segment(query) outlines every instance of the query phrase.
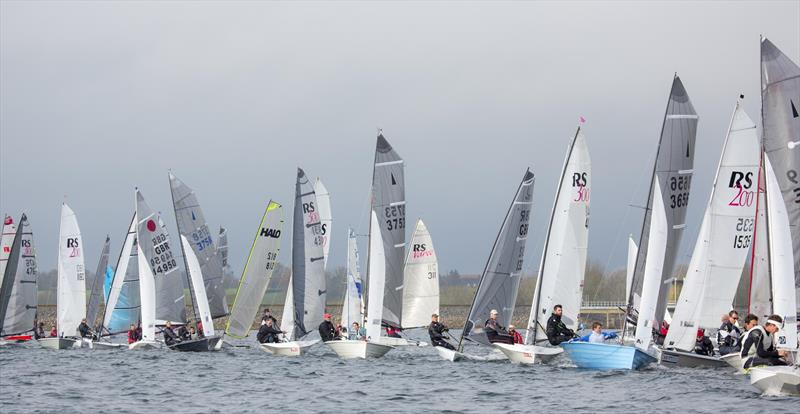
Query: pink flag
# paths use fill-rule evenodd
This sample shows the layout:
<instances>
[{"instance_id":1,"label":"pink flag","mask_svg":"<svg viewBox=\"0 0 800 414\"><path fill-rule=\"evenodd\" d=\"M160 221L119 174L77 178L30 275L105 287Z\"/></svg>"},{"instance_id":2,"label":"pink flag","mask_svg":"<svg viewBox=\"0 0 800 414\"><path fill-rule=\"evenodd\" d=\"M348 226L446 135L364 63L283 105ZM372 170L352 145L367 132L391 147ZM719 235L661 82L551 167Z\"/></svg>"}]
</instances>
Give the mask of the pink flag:
<instances>
[{"instance_id":1,"label":"pink flag","mask_svg":"<svg viewBox=\"0 0 800 414\"><path fill-rule=\"evenodd\" d=\"M580 123L582 124L586 122L585 118L582 116L580 116Z\"/></svg>"}]
</instances>

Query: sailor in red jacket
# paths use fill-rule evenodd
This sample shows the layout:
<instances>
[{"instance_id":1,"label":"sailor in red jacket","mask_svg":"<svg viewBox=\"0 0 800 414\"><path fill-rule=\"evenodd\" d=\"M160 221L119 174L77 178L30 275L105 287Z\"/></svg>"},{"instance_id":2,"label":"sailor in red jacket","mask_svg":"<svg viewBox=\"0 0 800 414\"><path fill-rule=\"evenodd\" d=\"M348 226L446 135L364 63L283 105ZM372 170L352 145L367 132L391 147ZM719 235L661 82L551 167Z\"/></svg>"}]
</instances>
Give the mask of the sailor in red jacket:
<instances>
[{"instance_id":1,"label":"sailor in red jacket","mask_svg":"<svg viewBox=\"0 0 800 414\"><path fill-rule=\"evenodd\" d=\"M517 331L515 329L514 325L509 325L508 330L508 334L512 336L513 338L513 343L516 344L523 344L523 338L521 334Z\"/></svg>"}]
</instances>

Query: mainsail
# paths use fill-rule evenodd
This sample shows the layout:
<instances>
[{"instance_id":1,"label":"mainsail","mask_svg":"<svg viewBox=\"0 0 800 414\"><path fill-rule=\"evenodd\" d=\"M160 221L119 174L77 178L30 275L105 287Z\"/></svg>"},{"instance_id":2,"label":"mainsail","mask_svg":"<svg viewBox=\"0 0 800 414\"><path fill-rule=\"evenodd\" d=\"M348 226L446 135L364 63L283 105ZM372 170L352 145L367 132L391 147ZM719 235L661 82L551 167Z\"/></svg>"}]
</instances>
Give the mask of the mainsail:
<instances>
[{"instance_id":1,"label":"mainsail","mask_svg":"<svg viewBox=\"0 0 800 414\"><path fill-rule=\"evenodd\" d=\"M645 351L649 346L653 327L659 325L666 313L666 301L683 231L690 192L698 117L679 77L675 75L666 109L652 177L646 212L644 217L631 292L628 301L628 312L635 312L632 306L636 295L641 297L638 313L636 336L636 346Z\"/></svg>"},{"instance_id":2,"label":"mainsail","mask_svg":"<svg viewBox=\"0 0 800 414\"><path fill-rule=\"evenodd\" d=\"M86 301L85 270L82 239L75 214L66 204L62 204L60 228L58 266L57 301L57 328L59 337L75 336L78 327L86 314Z\"/></svg>"},{"instance_id":3,"label":"mainsail","mask_svg":"<svg viewBox=\"0 0 800 414\"><path fill-rule=\"evenodd\" d=\"M96 326L96 320L98 316L100 305L103 300L103 287L107 271L110 248L110 238L107 234L100 257L94 279L90 291L90 295L88 301L86 317L89 325L93 327Z\"/></svg>"},{"instance_id":4,"label":"mainsail","mask_svg":"<svg viewBox=\"0 0 800 414\"><path fill-rule=\"evenodd\" d=\"M136 216L134 212L114 269L106 268L106 278L111 272L111 280L103 315L103 326L105 331L112 334L120 333L126 331L129 325L139 323L141 316L141 310L138 250L136 234Z\"/></svg>"},{"instance_id":5,"label":"mainsail","mask_svg":"<svg viewBox=\"0 0 800 414\"><path fill-rule=\"evenodd\" d=\"M323 244L324 265L327 270L327 264L330 245L332 224L332 217L330 201L330 195L327 189L322 182L318 177L313 188L316 195L317 203L317 210L319 215L321 235L320 236Z\"/></svg>"},{"instance_id":6,"label":"mainsail","mask_svg":"<svg viewBox=\"0 0 800 414\"><path fill-rule=\"evenodd\" d=\"M439 314L439 286L438 261L430 234L423 221L419 218L411 239L411 247L406 258L404 272L402 319L403 329L422 327L427 326L430 322L430 318L433 313Z\"/></svg>"},{"instance_id":7,"label":"mainsail","mask_svg":"<svg viewBox=\"0 0 800 414\"><path fill-rule=\"evenodd\" d=\"M314 189L303 170L298 167L296 186L293 226L292 271L291 284L294 309L294 332L289 334L292 339L300 338L315 329L322 321L326 300L325 263L323 249L323 240L320 219L320 213Z\"/></svg>"},{"instance_id":8,"label":"mainsail","mask_svg":"<svg viewBox=\"0 0 800 414\"><path fill-rule=\"evenodd\" d=\"M254 317L261 303L276 265L280 246L280 240L283 224L282 206L274 201L270 201L261 219L242 274L236 296L232 305L226 328L226 334L236 338L243 338L247 336L251 328Z\"/></svg>"},{"instance_id":9,"label":"mainsail","mask_svg":"<svg viewBox=\"0 0 800 414\"><path fill-rule=\"evenodd\" d=\"M227 315L228 311L223 280L223 272L222 259L215 244L194 191L185 184L173 174L169 172L169 178L174 210L179 233L187 238L199 262L209 305L214 318L221 317Z\"/></svg>"},{"instance_id":10,"label":"mainsail","mask_svg":"<svg viewBox=\"0 0 800 414\"><path fill-rule=\"evenodd\" d=\"M759 154L759 147L755 124L742 109L741 102L737 102L723 148L721 157L700 231L668 333L665 340L665 346L692 352L695 347L698 328L710 329L719 325L719 315L730 310L751 244L755 215Z\"/></svg>"},{"instance_id":11,"label":"mainsail","mask_svg":"<svg viewBox=\"0 0 800 414\"><path fill-rule=\"evenodd\" d=\"M584 135L579 127L568 147L551 215L528 324L528 333L525 339L527 344L534 344L546 338L545 326L547 318L557 303L562 305L562 321L571 329L578 330L578 315L580 311L587 254L589 210L591 187L591 161Z\"/></svg>"},{"instance_id":12,"label":"mainsail","mask_svg":"<svg viewBox=\"0 0 800 414\"><path fill-rule=\"evenodd\" d=\"M352 329L352 323L357 322L363 326L363 308L362 281L360 273L356 234L352 228L348 228L347 261L347 269L345 294L342 307L342 326L349 330Z\"/></svg>"},{"instance_id":13,"label":"mainsail","mask_svg":"<svg viewBox=\"0 0 800 414\"><path fill-rule=\"evenodd\" d=\"M168 321L179 323L184 323L186 319L186 309L182 277L177 265L177 261L171 248L171 242L165 228L160 225L160 217L149 206L145 201L140 191L136 189L137 235L139 253L140 289L144 289L143 271L142 267L143 263L154 280L155 304L155 323L161 325ZM146 292L142 294L142 323L145 324L145 297L150 294Z\"/></svg>"},{"instance_id":14,"label":"mainsail","mask_svg":"<svg viewBox=\"0 0 800 414\"><path fill-rule=\"evenodd\" d=\"M534 175L528 168L521 182L505 217L480 280L462 335L462 339L466 338L486 345L490 344L484 330L484 324L493 309L498 311L497 319L501 325L508 326L512 318L522 272L525 246L528 237L534 182Z\"/></svg>"},{"instance_id":15,"label":"mainsail","mask_svg":"<svg viewBox=\"0 0 800 414\"><path fill-rule=\"evenodd\" d=\"M766 206L766 189L763 150L761 154L756 201L756 213L753 233L753 246L751 258L749 293L749 305L748 312L757 316L762 320L766 320L772 313L772 294L768 245L768 240Z\"/></svg>"},{"instance_id":16,"label":"mainsail","mask_svg":"<svg viewBox=\"0 0 800 414\"><path fill-rule=\"evenodd\" d=\"M37 307L37 267L33 237L27 217L24 213L21 217L9 254L9 258L2 283L0 286L0 335L13 335L33 330Z\"/></svg>"},{"instance_id":17,"label":"mainsail","mask_svg":"<svg viewBox=\"0 0 800 414\"><path fill-rule=\"evenodd\" d=\"M0 235L0 286L2 283L10 254L12 245L15 238L16 230L12 216L5 216L2 231L2 235Z\"/></svg>"},{"instance_id":18,"label":"mainsail","mask_svg":"<svg viewBox=\"0 0 800 414\"><path fill-rule=\"evenodd\" d=\"M377 138L372 187L372 210L377 217L383 246L385 275L384 285L382 318L384 323L396 327L401 327L403 296L405 245L406 207L404 177L404 162L381 133ZM368 283L372 285L371 272L368 276ZM375 298L370 295L368 299L372 302ZM374 260L370 254L370 263Z\"/></svg>"},{"instance_id":19,"label":"mainsail","mask_svg":"<svg viewBox=\"0 0 800 414\"><path fill-rule=\"evenodd\" d=\"M785 205L792 244L792 271L795 285L795 301L799 301L800 289L800 147L800 93L800 67L779 50L772 42L765 38L761 41L761 80L762 104L763 148L772 167ZM796 315L785 315L791 319L790 323L796 323Z\"/></svg>"}]
</instances>

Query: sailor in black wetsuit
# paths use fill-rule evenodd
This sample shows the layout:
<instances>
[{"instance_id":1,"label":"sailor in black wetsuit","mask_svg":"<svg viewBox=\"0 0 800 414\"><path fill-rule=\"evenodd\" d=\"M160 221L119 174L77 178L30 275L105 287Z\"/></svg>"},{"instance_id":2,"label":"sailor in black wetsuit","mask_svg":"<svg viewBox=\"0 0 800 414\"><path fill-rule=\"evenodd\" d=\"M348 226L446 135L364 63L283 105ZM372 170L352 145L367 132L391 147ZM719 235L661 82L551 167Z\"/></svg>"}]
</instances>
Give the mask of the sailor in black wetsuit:
<instances>
[{"instance_id":1,"label":"sailor in black wetsuit","mask_svg":"<svg viewBox=\"0 0 800 414\"><path fill-rule=\"evenodd\" d=\"M747 359L744 364L745 369L761 365L775 366L778 365L788 365L782 358L786 355L786 351L776 349L777 341L775 334L780 328L783 323L783 319L778 315L770 315L762 329L752 329L745 342L742 352L744 354L746 349L748 352L751 346L755 345L755 354ZM755 334L758 331L764 331L759 334ZM755 344L752 344L753 340L755 340Z\"/></svg>"},{"instance_id":2,"label":"sailor in black wetsuit","mask_svg":"<svg viewBox=\"0 0 800 414\"><path fill-rule=\"evenodd\" d=\"M741 349L741 332L736 324L738 321L738 314L736 311L732 311L728 314L723 315L722 323L717 333L717 341L720 355L725 355L730 353L739 352Z\"/></svg>"},{"instance_id":3,"label":"sailor in black wetsuit","mask_svg":"<svg viewBox=\"0 0 800 414\"><path fill-rule=\"evenodd\" d=\"M484 330L487 336L487 339L492 343L504 343L513 345L514 341L512 336L508 334L507 329L497 322L498 311L494 309L490 311L490 318L485 323Z\"/></svg>"},{"instance_id":4,"label":"sailor in black wetsuit","mask_svg":"<svg viewBox=\"0 0 800 414\"><path fill-rule=\"evenodd\" d=\"M569 341L575 337L574 331L568 328L561 320L563 311L562 305L554 305L553 312L547 321L546 330L547 338L551 345L558 345L563 342Z\"/></svg>"},{"instance_id":5,"label":"sailor in black wetsuit","mask_svg":"<svg viewBox=\"0 0 800 414\"><path fill-rule=\"evenodd\" d=\"M331 320L331 314L325 313L323 322L319 326L319 333L321 338L323 342L332 341L330 340L338 339L336 333L336 329Z\"/></svg>"},{"instance_id":6,"label":"sailor in black wetsuit","mask_svg":"<svg viewBox=\"0 0 800 414\"><path fill-rule=\"evenodd\" d=\"M706 356L714 356L714 349L713 344L710 340L705 334L705 330L701 328L697 330L695 353Z\"/></svg>"},{"instance_id":7,"label":"sailor in black wetsuit","mask_svg":"<svg viewBox=\"0 0 800 414\"><path fill-rule=\"evenodd\" d=\"M170 321L167 321L163 330L164 343L168 346L172 346L182 341L174 331L173 332L172 326Z\"/></svg>"},{"instance_id":8,"label":"sailor in black wetsuit","mask_svg":"<svg viewBox=\"0 0 800 414\"><path fill-rule=\"evenodd\" d=\"M742 348L740 352L740 356L743 363L756 354L756 350L755 346L761 338L759 337L765 333L764 329L758 323L758 316L749 313L745 318L744 330L742 344Z\"/></svg>"},{"instance_id":9,"label":"sailor in black wetsuit","mask_svg":"<svg viewBox=\"0 0 800 414\"><path fill-rule=\"evenodd\" d=\"M93 333L90 327L88 326L86 318L83 318L80 324L79 325L78 330L82 338L92 339L93 337Z\"/></svg>"},{"instance_id":10,"label":"sailor in black wetsuit","mask_svg":"<svg viewBox=\"0 0 800 414\"><path fill-rule=\"evenodd\" d=\"M274 343L279 342L278 338L282 332L273 326L271 319L264 319L262 323L257 334L257 339L259 343Z\"/></svg>"},{"instance_id":11,"label":"sailor in black wetsuit","mask_svg":"<svg viewBox=\"0 0 800 414\"><path fill-rule=\"evenodd\" d=\"M429 335L431 340L432 346L438 346L452 350L456 350L450 343L446 341L444 333L450 331L445 324L439 322L439 318L438 314L433 314L431 317L431 323L428 328Z\"/></svg>"}]
</instances>

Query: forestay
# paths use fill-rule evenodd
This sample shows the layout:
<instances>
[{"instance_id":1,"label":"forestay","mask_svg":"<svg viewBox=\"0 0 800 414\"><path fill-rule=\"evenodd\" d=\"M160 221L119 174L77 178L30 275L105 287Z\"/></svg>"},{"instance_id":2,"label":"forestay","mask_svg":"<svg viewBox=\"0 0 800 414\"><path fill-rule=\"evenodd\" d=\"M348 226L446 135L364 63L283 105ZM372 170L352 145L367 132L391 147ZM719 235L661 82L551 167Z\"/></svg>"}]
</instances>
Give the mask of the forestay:
<instances>
[{"instance_id":1,"label":"forestay","mask_svg":"<svg viewBox=\"0 0 800 414\"><path fill-rule=\"evenodd\" d=\"M645 351L649 346L653 327L660 324L666 312L666 300L683 231L690 192L696 133L698 118L680 78L676 75L673 81L663 123L640 240L632 288L628 299L629 313L634 311L631 305L636 294L641 297L636 328L636 346Z\"/></svg>"},{"instance_id":2,"label":"forestay","mask_svg":"<svg viewBox=\"0 0 800 414\"><path fill-rule=\"evenodd\" d=\"M57 294L57 328L59 337L67 337L76 336L77 329L85 315L86 307L85 267L83 253L83 246L80 231L75 214L66 204L62 204L60 227L58 265Z\"/></svg>"},{"instance_id":3,"label":"forestay","mask_svg":"<svg viewBox=\"0 0 800 414\"><path fill-rule=\"evenodd\" d=\"M759 156L759 147L755 124L742 109L741 103L737 102L725 142L709 200L695 247L687 272L670 328L665 340L666 347L694 351L698 328L710 329L719 325L719 315L729 311L750 249L755 218Z\"/></svg>"},{"instance_id":4,"label":"forestay","mask_svg":"<svg viewBox=\"0 0 800 414\"><path fill-rule=\"evenodd\" d=\"M423 221L419 219L416 224L406 259L404 270L402 321L404 329L422 327L427 326L430 322L431 315L439 312L439 305L440 293L439 289L438 260L430 234Z\"/></svg>"},{"instance_id":5,"label":"forestay","mask_svg":"<svg viewBox=\"0 0 800 414\"><path fill-rule=\"evenodd\" d=\"M178 231L189 240L193 251L198 259L203 277L209 305L214 318L221 317L227 315L228 311L223 280L223 271L222 260L207 224L194 191L170 172L169 179Z\"/></svg>"},{"instance_id":6,"label":"forestay","mask_svg":"<svg viewBox=\"0 0 800 414\"><path fill-rule=\"evenodd\" d=\"M773 168L786 210L792 242L792 272L795 289L795 301L799 300L800 290L800 147L800 93L800 67L779 50L769 39L761 39L761 74L763 142L764 149ZM797 314L791 314L788 322L796 324Z\"/></svg>"},{"instance_id":7,"label":"forestay","mask_svg":"<svg viewBox=\"0 0 800 414\"><path fill-rule=\"evenodd\" d=\"M107 234L103 247L90 291L90 295L88 301L86 317L89 324L93 327L95 326L99 311L100 306L103 300L103 288L106 272L108 265L108 260L110 249L110 238Z\"/></svg>"},{"instance_id":8,"label":"forestay","mask_svg":"<svg viewBox=\"0 0 800 414\"><path fill-rule=\"evenodd\" d=\"M294 318L295 328L293 338L300 338L315 329L322 321L326 300L326 283L324 266L323 243L318 204L313 187L302 169L298 168L293 221L292 282L294 305Z\"/></svg>"},{"instance_id":9,"label":"forestay","mask_svg":"<svg viewBox=\"0 0 800 414\"><path fill-rule=\"evenodd\" d=\"M404 176L404 162L381 133L378 137L376 146L372 188L372 211L376 214L383 243L385 276L384 285L382 318L384 323L396 327L402 327L401 315L402 317L405 247L406 207ZM374 259L370 255L370 262ZM375 298L369 296L370 301Z\"/></svg>"},{"instance_id":10,"label":"forestay","mask_svg":"<svg viewBox=\"0 0 800 414\"><path fill-rule=\"evenodd\" d=\"M277 263L278 254L280 249L280 241L283 224L282 205L270 200L262 217L246 261L237 292L226 327L226 334L236 338L243 338L247 336L251 328L255 314L257 313Z\"/></svg>"},{"instance_id":11,"label":"forestay","mask_svg":"<svg viewBox=\"0 0 800 414\"><path fill-rule=\"evenodd\" d=\"M124 332L129 329L130 325L140 322L141 316L141 300L139 272L138 245L136 235L136 214L134 213L113 271L109 290L103 316L103 327L108 333L113 334ZM106 275L108 276L110 269L106 269Z\"/></svg>"},{"instance_id":12,"label":"forestay","mask_svg":"<svg viewBox=\"0 0 800 414\"><path fill-rule=\"evenodd\" d=\"M186 309L182 277L178 267L166 229L160 225L160 218L146 203L141 193L137 189L137 239L139 247L139 256L140 289L144 289L142 277L144 273L141 267L144 262L154 280L155 304L155 323L160 325L169 321L180 324L185 322ZM142 317L144 320L145 304L144 299L146 295L142 293Z\"/></svg>"},{"instance_id":13,"label":"forestay","mask_svg":"<svg viewBox=\"0 0 800 414\"><path fill-rule=\"evenodd\" d=\"M504 219L478 286L462 335L462 339L466 338L487 345L489 342L484 331L484 324L493 308L499 312L497 319L501 325L508 326L512 317L522 271L525 247L528 235L534 183L534 174L527 170L517 190L512 203Z\"/></svg>"},{"instance_id":14,"label":"forestay","mask_svg":"<svg viewBox=\"0 0 800 414\"><path fill-rule=\"evenodd\" d=\"M37 266L32 231L26 215L22 214L11 249L0 292L0 335L13 335L31 331L34 327L38 301L37 294Z\"/></svg>"},{"instance_id":15,"label":"forestay","mask_svg":"<svg viewBox=\"0 0 800 414\"><path fill-rule=\"evenodd\" d=\"M578 331L578 315L580 311L586 262L588 234L589 207L591 188L591 161L584 135L579 127L568 147L550 219L528 323L528 333L525 339L526 343L533 344L546 339L545 327L547 318L556 304L562 305L562 320L568 328Z\"/></svg>"}]
</instances>

